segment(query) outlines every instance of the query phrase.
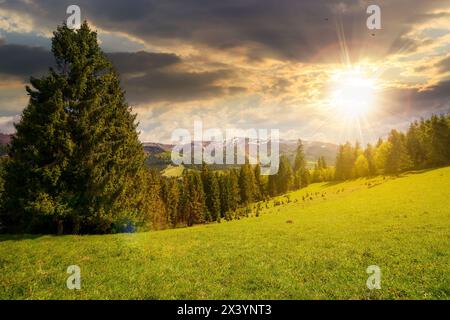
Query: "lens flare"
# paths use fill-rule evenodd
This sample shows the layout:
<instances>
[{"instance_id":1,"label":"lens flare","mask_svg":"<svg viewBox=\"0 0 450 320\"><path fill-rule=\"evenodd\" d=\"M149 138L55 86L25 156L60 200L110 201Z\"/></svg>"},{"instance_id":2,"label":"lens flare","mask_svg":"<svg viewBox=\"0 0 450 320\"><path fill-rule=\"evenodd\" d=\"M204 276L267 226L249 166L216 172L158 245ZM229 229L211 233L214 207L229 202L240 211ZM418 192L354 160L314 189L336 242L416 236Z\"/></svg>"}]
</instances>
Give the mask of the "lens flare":
<instances>
[{"instance_id":1,"label":"lens flare","mask_svg":"<svg viewBox=\"0 0 450 320\"><path fill-rule=\"evenodd\" d=\"M344 70L336 73L333 78L333 88L330 95L330 104L343 118L357 118L365 115L372 109L375 96L376 83L375 79L367 77L359 70Z\"/></svg>"}]
</instances>

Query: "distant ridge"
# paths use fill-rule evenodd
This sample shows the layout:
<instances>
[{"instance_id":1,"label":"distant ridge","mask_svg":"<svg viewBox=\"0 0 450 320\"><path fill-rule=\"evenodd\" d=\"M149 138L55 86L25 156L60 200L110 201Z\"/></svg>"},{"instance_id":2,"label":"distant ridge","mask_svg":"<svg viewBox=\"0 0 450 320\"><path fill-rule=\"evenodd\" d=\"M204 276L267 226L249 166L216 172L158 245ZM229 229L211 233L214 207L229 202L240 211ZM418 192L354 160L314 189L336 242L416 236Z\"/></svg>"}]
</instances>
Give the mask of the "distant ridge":
<instances>
[{"instance_id":1,"label":"distant ridge","mask_svg":"<svg viewBox=\"0 0 450 320\"><path fill-rule=\"evenodd\" d=\"M321 156L325 157L325 160L330 164L334 164L336 155L338 150L338 145L331 143L316 141L310 141L302 140L304 147L305 156L307 161L316 161ZM172 151L174 144L151 142L143 142L142 144L146 153L152 156L163 154ZM290 158L294 157L297 146L297 140L286 140L280 139L280 153L285 154ZM5 146L10 143L13 135L0 133L0 146ZM210 142L202 142L203 147L207 146ZM190 145L199 144L193 141ZM164 157L164 162L170 160ZM157 162L162 161L159 156Z\"/></svg>"},{"instance_id":2,"label":"distant ridge","mask_svg":"<svg viewBox=\"0 0 450 320\"><path fill-rule=\"evenodd\" d=\"M304 147L305 157L307 161L314 162L320 157L323 156L328 164L334 164L338 148L338 144L316 141L310 141L302 140ZM173 144L166 144L154 142L144 142L143 145L145 151L151 156L161 154L166 152L170 152L175 145ZM286 140L280 139L280 153L287 155L292 161L298 144L298 140ZM199 142L192 141L190 145L197 145ZM207 146L210 142L201 143L203 147ZM258 143L258 141L253 141L250 143ZM234 142L240 138L234 138Z\"/></svg>"}]
</instances>

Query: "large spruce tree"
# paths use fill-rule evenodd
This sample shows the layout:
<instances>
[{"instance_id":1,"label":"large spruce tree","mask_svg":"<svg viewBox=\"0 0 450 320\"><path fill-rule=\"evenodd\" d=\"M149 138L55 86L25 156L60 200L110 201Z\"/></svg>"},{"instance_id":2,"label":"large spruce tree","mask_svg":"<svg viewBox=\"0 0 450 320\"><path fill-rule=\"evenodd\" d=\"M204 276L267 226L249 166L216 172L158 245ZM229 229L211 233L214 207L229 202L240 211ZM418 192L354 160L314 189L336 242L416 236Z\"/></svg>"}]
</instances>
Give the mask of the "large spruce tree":
<instances>
[{"instance_id":1,"label":"large spruce tree","mask_svg":"<svg viewBox=\"0 0 450 320\"><path fill-rule=\"evenodd\" d=\"M132 220L140 214L138 195L140 189L136 182L142 174L144 155L136 129L135 116L126 102L115 70L99 47L96 35L85 22L79 30L73 30L64 25L57 29L52 40L52 52L56 61L56 67L49 70L47 75L39 79L31 78L31 87L26 87L30 98L28 106L24 109L9 151L10 159L6 167L3 219L9 232L111 232L115 222L128 218Z\"/></svg>"}]
</instances>

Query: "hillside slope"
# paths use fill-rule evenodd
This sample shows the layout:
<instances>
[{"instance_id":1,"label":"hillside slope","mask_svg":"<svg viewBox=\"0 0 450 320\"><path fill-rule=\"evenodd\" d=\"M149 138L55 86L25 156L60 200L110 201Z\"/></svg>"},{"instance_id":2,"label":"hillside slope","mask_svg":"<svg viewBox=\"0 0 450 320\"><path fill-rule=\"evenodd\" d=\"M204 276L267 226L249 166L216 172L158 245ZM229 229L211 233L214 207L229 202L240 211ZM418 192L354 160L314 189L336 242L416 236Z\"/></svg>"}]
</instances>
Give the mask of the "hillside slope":
<instances>
[{"instance_id":1,"label":"hillside slope","mask_svg":"<svg viewBox=\"0 0 450 320\"><path fill-rule=\"evenodd\" d=\"M98 236L28 237L1 236L0 241L0 299L84 298L151 299L319 299L450 299L450 198L450 167L430 171L409 173L397 178L379 177L339 183L316 184L290 195L290 204L285 196L270 202L259 217L181 229L145 233ZM82 289L73 291L66 289L67 267L74 264L81 267ZM368 290L366 268L370 265L380 266L382 274L380 290Z\"/></svg>"}]
</instances>

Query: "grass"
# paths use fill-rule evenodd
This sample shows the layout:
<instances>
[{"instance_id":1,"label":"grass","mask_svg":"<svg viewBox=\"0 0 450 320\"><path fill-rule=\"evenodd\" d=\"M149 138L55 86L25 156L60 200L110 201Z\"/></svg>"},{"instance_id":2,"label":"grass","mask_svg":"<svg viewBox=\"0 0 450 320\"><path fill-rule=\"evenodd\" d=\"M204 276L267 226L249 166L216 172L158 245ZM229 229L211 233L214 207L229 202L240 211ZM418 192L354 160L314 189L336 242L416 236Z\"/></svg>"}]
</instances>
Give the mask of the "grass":
<instances>
[{"instance_id":1,"label":"grass","mask_svg":"<svg viewBox=\"0 0 450 320\"><path fill-rule=\"evenodd\" d=\"M162 171L162 175L166 177L180 177L182 174L184 170L184 166L183 165L177 166L169 165Z\"/></svg>"},{"instance_id":2,"label":"grass","mask_svg":"<svg viewBox=\"0 0 450 320\"><path fill-rule=\"evenodd\" d=\"M285 203L277 206L271 201L260 216L233 221L187 228L144 233L95 236L4 236L0 238L0 298L5 299L434 299L450 299L450 249L450 167L423 172L414 172L398 177L362 179L341 183L320 183L290 194L290 204L285 196L275 200ZM81 267L82 290L66 289L67 267L74 264ZM369 290L366 286L367 275L366 268L370 265L378 265L382 271L381 290Z\"/></svg>"}]
</instances>

